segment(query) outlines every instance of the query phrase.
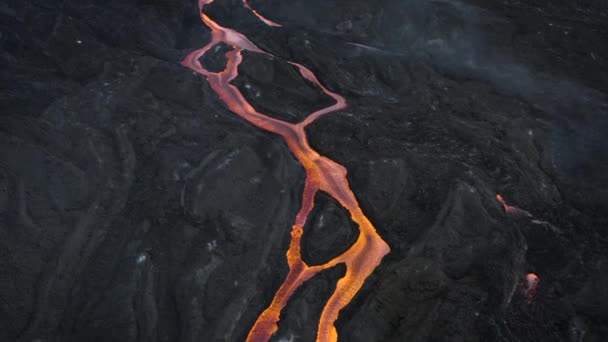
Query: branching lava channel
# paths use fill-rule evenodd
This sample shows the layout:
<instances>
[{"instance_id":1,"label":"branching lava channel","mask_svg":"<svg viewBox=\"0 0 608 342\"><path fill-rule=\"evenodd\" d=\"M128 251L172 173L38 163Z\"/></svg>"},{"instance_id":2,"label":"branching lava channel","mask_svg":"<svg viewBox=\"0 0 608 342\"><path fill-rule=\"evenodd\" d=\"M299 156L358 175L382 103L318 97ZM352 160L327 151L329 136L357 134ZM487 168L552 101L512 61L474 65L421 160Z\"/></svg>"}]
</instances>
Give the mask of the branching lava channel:
<instances>
[{"instance_id":1,"label":"branching lava channel","mask_svg":"<svg viewBox=\"0 0 608 342\"><path fill-rule=\"evenodd\" d=\"M261 129L280 135L286 142L290 150L305 169L306 176L301 206L292 228L290 245L287 252L289 273L275 295L270 305L262 312L249 332L247 340L251 342L268 341L276 331L281 312L294 292L306 281L320 272L341 263L346 265L346 273L337 283L335 290L323 308L318 326L317 342L336 342L338 336L334 324L338 317L340 310L348 304L359 290L368 276L373 272L390 249L388 245L378 234L375 228L360 208L355 197L348 184L344 167L318 153L310 147L305 132L305 127L323 115L346 108L346 99L323 86L312 71L300 64L287 61L298 69L302 77L319 87L323 92L335 100L335 104L311 113L302 122L294 124L273 118L257 111L245 98L236 86L230 84L238 75L238 67L242 61L242 52L247 51L274 56L260 49L242 34L229 28L222 27L205 14L203 7L215 0L199 0L199 10L202 22L211 30L212 38L206 46L192 52L183 60L181 64L206 77L210 86L232 112ZM319 191L323 191L332 197L348 210L353 221L358 224L360 231L357 241L344 253L321 265L311 266L304 262L300 254L300 242L305 222L314 205L314 196ZM200 62L200 58L210 49L218 43L224 43L234 48L225 54L228 60L224 70L217 72L211 72L205 69ZM250 7L246 0L242 4L253 13L268 26L278 27L281 26L265 18Z\"/></svg>"}]
</instances>

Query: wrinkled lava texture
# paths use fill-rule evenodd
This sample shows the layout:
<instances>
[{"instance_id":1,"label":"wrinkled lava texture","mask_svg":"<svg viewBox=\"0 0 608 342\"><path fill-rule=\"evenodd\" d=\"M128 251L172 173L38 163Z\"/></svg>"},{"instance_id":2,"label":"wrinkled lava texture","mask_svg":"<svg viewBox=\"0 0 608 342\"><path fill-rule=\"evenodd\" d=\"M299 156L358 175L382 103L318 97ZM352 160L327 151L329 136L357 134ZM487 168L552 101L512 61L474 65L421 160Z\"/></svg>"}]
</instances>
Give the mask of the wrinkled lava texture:
<instances>
[{"instance_id":1,"label":"wrinkled lava texture","mask_svg":"<svg viewBox=\"0 0 608 342\"><path fill-rule=\"evenodd\" d=\"M249 0L250 7L282 27L267 26L238 0L216 0L204 10L218 24L245 34L253 44L276 57L244 51L238 78L232 82L258 111L293 124L309 114L334 102L285 60L308 66L327 89L345 97L349 107L321 117L305 128L311 148L348 169L347 180L362 210L391 249L335 323L341 341L604 341L608 340L608 130L608 3L603 0L377 0ZM6 0L0 8L0 341L40 342L243 341L261 312L267 307L289 271L286 258L292 224L301 205L305 171L281 137L256 128L229 110L201 75L179 65L186 55L209 42L211 32L201 23L195 0ZM311 265L320 265L349 249L359 236L359 228L336 200L319 191L301 237L302 260ZM291 296L271 341L315 341L321 311L347 269L341 264L308 280ZM221 43L200 60L207 70L223 70L231 47ZM531 301L520 288L530 272L541 279Z\"/></svg>"}]
</instances>

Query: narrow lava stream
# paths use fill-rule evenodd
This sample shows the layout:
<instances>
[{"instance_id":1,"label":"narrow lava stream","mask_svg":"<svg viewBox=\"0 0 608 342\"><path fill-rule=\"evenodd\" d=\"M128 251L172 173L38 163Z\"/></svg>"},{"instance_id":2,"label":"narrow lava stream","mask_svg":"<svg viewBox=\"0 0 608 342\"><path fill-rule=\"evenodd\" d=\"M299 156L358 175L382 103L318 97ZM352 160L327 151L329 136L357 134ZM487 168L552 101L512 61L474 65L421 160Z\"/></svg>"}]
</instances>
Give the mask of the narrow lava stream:
<instances>
[{"instance_id":1,"label":"narrow lava stream","mask_svg":"<svg viewBox=\"0 0 608 342\"><path fill-rule=\"evenodd\" d=\"M272 302L260 315L248 334L247 342L268 341L277 330L281 312L294 292L306 281L322 271L341 263L345 263L346 271L344 277L338 280L335 291L325 305L320 318L317 334L317 342L336 342L338 336L334 324L340 312L352 299L362 286L365 280L375 269L390 249L386 242L378 234L375 228L360 208L355 197L348 184L344 167L318 153L310 147L305 132L305 127L323 115L346 108L346 100L341 96L329 90L322 85L312 71L300 64L288 61L292 65L298 68L302 77L316 85L326 94L335 100L335 104L312 113L302 122L294 124L273 118L257 111L244 97L237 87L229 83L238 76L238 67L242 61L242 51L248 51L276 57L260 49L242 34L231 29L220 26L204 13L203 8L214 0L199 0L199 11L203 23L211 29L212 37L207 45L190 53L181 64L206 77L209 84L231 111L259 128L282 136L291 151L305 169L306 175L301 207L292 226L290 245L287 252L289 273L275 295ZM332 197L348 210L353 221L358 224L360 231L358 239L347 251L322 265L310 266L303 261L300 254L300 242L305 222L314 205L314 196L319 191L323 191ZM227 61L225 69L220 72L210 72L201 65L200 58L215 45L223 42L234 49L226 53ZM249 6L246 0L242 4L267 25L275 27L279 25L263 17Z\"/></svg>"}]
</instances>

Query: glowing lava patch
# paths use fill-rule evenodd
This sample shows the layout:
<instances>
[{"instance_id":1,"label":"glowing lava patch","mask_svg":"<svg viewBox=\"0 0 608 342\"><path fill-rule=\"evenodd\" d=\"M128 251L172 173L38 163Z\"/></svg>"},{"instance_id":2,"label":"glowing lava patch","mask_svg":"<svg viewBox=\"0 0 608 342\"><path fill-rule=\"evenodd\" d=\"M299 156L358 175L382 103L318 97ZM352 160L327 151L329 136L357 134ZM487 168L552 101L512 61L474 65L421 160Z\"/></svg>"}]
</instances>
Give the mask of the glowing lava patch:
<instances>
[{"instance_id":1,"label":"glowing lava patch","mask_svg":"<svg viewBox=\"0 0 608 342\"><path fill-rule=\"evenodd\" d=\"M506 214L515 217L532 217L532 215L527 211L511 205L507 204L502 195L498 194L496 196L497 201L502 205Z\"/></svg>"},{"instance_id":2,"label":"glowing lava patch","mask_svg":"<svg viewBox=\"0 0 608 342\"><path fill-rule=\"evenodd\" d=\"M305 127L323 115L346 108L346 99L324 87L311 70L300 64L288 61L299 70L301 76L318 87L327 95L334 99L334 104L311 113L302 122L293 124L269 116L259 112L247 101L238 88L231 83L238 75L238 67L243 60L242 52L247 51L274 56L260 49L245 36L237 31L220 26L204 13L203 7L214 0L199 0L199 8L201 20L211 31L211 40L207 45L188 54L181 64L206 77L210 86L232 112L259 128L280 135L286 142L290 150L305 169L306 176L301 206L292 228L290 245L287 252L289 273L275 295L271 304L260 315L248 334L247 341L268 341L276 331L281 312L294 292L306 281L322 271L343 263L346 267L345 275L337 282L336 289L327 302L322 311L317 333L317 341L328 342L337 341L337 332L334 325L341 309L349 303L362 286L367 277L373 272L390 249L386 242L378 234L375 228L360 208L346 178L346 169L342 166L318 153L310 147L305 132ZM306 264L300 256L300 243L304 225L314 205L314 196L319 191L323 191L340 203L350 214L353 221L359 226L360 232L358 239L348 250L324 264L313 266ZM227 63L225 69L217 72L211 72L203 67L200 60L210 49L221 42L234 48L226 53ZM265 18L255 11L243 0L243 5L251 11L268 26L278 27L281 26Z\"/></svg>"},{"instance_id":3,"label":"glowing lava patch","mask_svg":"<svg viewBox=\"0 0 608 342\"><path fill-rule=\"evenodd\" d=\"M530 305L536 295L538 285L539 285L540 281L539 277L533 273L528 273L522 283L521 289L522 293L526 298L527 303Z\"/></svg>"}]
</instances>

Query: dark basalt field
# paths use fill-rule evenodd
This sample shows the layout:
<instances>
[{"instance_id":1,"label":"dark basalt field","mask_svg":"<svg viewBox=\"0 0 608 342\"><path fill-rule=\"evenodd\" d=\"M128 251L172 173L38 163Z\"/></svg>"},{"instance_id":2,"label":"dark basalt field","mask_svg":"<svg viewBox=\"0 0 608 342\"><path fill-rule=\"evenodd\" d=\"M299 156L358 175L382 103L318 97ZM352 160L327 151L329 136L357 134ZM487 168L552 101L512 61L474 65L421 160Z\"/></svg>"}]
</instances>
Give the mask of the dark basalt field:
<instances>
[{"instance_id":1,"label":"dark basalt field","mask_svg":"<svg viewBox=\"0 0 608 342\"><path fill-rule=\"evenodd\" d=\"M278 57L245 52L235 84L258 111L291 123L302 121L309 113L332 104L332 99L303 78L287 59L309 67L328 89L345 97L349 108L322 117L306 128L311 147L347 168L350 185L363 211L392 249L336 321L340 342L411 341L537 341L598 342L608 340L608 3L603 0L378 0L249 0L252 9L284 26L275 29L264 24L238 0L216 0L204 10L218 24L241 32L260 48ZM206 44L211 33L200 21L196 0L5 0L0 9L0 342L193 342L244 341L258 316L269 304L288 272L286 257L291 227L301 204L305 172L281 138L254 127L230 111L202 77L179 64L188 53ZM310 264L319 265L347 250L359 237L359 228L335 199L319 192L302 237L302 259ZM346 268L341 264L309 280L290 298L272 341L315 341L320 313ZM223 70L230 45L216 47L201 60L207 70ZM529 303L520 287L529 272L540 278L536 293ZM513 210L506 210L495 195L501 194Z\"/></svg>"}]
</instances>

